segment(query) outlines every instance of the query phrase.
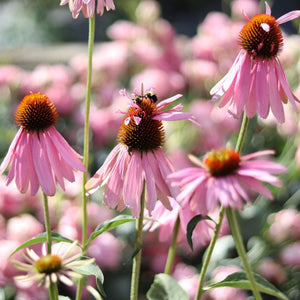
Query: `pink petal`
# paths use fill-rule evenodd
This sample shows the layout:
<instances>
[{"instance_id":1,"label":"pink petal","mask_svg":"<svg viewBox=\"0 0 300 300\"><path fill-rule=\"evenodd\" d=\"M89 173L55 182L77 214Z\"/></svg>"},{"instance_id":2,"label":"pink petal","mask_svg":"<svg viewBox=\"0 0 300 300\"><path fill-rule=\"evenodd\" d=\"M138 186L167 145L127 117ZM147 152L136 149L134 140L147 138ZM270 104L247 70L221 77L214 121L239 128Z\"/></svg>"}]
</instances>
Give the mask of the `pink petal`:
<instances>
[{"instance_id":1,"label":"pink petal","mask_svg":"<svg viewBox=\"0 0 300 300\"><path fill-rule=\"evenodd\" d=\"M295 96L292 92L289 84L282 66L280 62L280 61L277 60L275 61L274 62L276 68L277 76L283 89L287 97L290 101L292 105L296 112L298 112L298 109L296 104L295 101L300 102Z\"/></svg>"},{"instance_id":2,"label":"pink petal","mask_svg":"<svg viewBox=\"0 0 300 300\"><path fill-rule=\"evenodd\" d=\"M126 173L127 167L127 163L129 156L127 151L123 154L120 150L120 152L115 163L113 168L108 178L108 181L105 188L104 198L104 202L111 208L115 208L122 198L122 194L124 183L124 178Z\"/></svg>"},{"instance_id":3,"label":"pink petal","mask_svg":"<svg viewBox=\"0 0 300 300\"><path fill-rule=\"evenodd\" d=\"M151 119L156 120L162 120L169 121L182 120L189 119L191 117L191 113L185 112L166 112L159 114L156 115Z\"/></svg>"},{"instance_id":4,"label":"pink petal","mask_svg":"<svg viewBox=\"0 0 300 300\"><path fill-rule=\"evenodd\" d=\"M256 80L256 88L257 107L258 113L260 117L265 118L268 116L269 112L269 102L268 89L267 72L267 68L264 63L265 62L261 60L257 62L258 66L257 65Z\"/></svg>"},{"instance_id":5,"label":"pink petal","mask_svg":"<svg viewBox=\"0 0 300 300\"><path fill-rule=\"evenodd\" d=\"M248 118L253 118L257 111L257 107L256 88L256 83L255 85L256 80L257 64L254 64L254 65L251 72L251 81L249 90L249 94L246 103L246 111Z\"/></svg>"},{"instance_id":6,"label":"pink petal","mask_svg":"<svg viewBox=\"0 0 300 300\"><path fill-rule=\"evenodd\" d=\"M159 112L160 111L166 107L170 104L175 101L181 97L183 96L180 94L176 94L178 95L173 96L162 101L157 104L157 108Z\"/></svg>"},{"instance_id":7,"label":"pink petal","mask_svg":"<svg viewBox=\"0 0 300 300\"><path fill-rule=\"evenodd\" d=\"M15 154L15 148L18 144L20 139L23 134L26 134L22 127L20 127L10 146L6 155L1 164L0 169L0 173L1 175L11 162L14 154Z\"/></svg>"},{"instance_id":8,"label":"pink petal","mask_svg":"<svg viewBox=\"0 0 300 300\"><path fill-rule=\"evenodd\" d=\"M282 24L292 20L296 18L300 17L300 10L295 10L285 14L276 20L278 24Z\"/></svg>"},{"instance_id":9,"label":"pink petal","mask_svg":"<svg viewBox=\"0 0 300 300\"><path fill-rule=\"evenodd\" d=\"M249 89L251 80L250 76L251 66L251 57L247 55L246 54L244 61L241 63L240 70L237 75L233 97L233 105L235 109L233 111L234 114L239 117L243 111L245 106L245 103L247 99L249 93Z\"/></svg>"},{"instance_id":10,"label":"pink petal","mask_svg":"<svg viewBox=\"0 0 300 300\"><path fill-rule=\"evenodd\" d=\"M34 167L40 184L45 194L49 196L53 196L55 194L56 188L55 182L51 167L49 163L49 161L46 154L46 149L42 146L36 133L30 135L30 137L29 141L31 145L33 160Z\"/></svg>"},{"instance_id":11,"label":"pink petal","mask_svg":"<svg viewBox=\"0 0 300 300\"><path fill-rule=\"evenodd\" d=\"M269 15L270 17L271 13L271 9L267 2L265 0L266 10L266 15Z\"/></svg>"},{"instance_id":12,"label":"pink petal","mask_svg":"<svg viewBox=\"0 0 300 300\"><path fill-rule=\"evenodd\" d=\"M269 85L269 94L270 106L273 114L277 120L282 124L285 120L283 106L280 95L278 91L278 83L276 79L275 71L272 67L270 63L268 67Z\"/></svg>"},{"instance_id":13,"label":"pink petal","mask_svg":"<svg viewBox=\"0 0 300 300\"><path fill-rule=\"evenodd\" d=\"M144 170L145 174L147 202L146 201L146 206L148 210L150 215L153 210L155 206L157 201L157 197L155 183L155 178L149 163L149 161L147 157L147 152L142 158L142 167Z\"/></svg>"},{"instance_id":14,"label":"pink petal","mask_svg":"<svg viewBox=\"0 0 300 300\"><path fill-rule=\"evenodd\" d=\"M273 150L261 150L263 151L259 151L246 155L243 156L239 159L244 160L248 160L259 157L264 156L270 155L274 155L275 153L275 151Z\"/></svg>"},{"instance_id":15,"label":"pink petal","mask_svg":"<svg viewBox=\"0 0 300 300\"><path fill-rule=\"evenodd\" d=\"M252 178L248 177L244 177L242 178L243 184L244 186L256 192L257 193L261 194L268 198L272 200L273 199L273 195L272 194L266 187L256 180Z\"/></svg>"},{"instance_id":16,"label":"pink petal","mask_svg":"<svg viewBox=\"0 0 300 300\"><path fill-rule=\"evenodd\" d=\"M141 161L140 152L134 150L131 155L131 158L129 162L124 182L123 197L125 205L131 210L133 217L139 217L140 211L140 204L142 191L144 183L144 177L143 170L141 167L142 163Z\"/></svg>"},{"instance_id":17,"label":"pink petal","mask_svg":"<svg viewBox=\"0 0 300 300\"><path fill-rule=\"evenodd\" d=\"M17 151L16 156L16 166L15 181L19 191L23 193L27 191L28 188L29 178L28 174L29 164L28 156L30 155L30 149L28 146L27 140L27 136L25 133L21 138L19 142Z\"/></svg>"},{"instance_id":18,"label":"pink petal","mask_svg":"<svg viewBox=\"0 0 300 300\"><path fill-rule=\"evenodd\" d=\"M217 93L219 99L226 92L231 85L239 70L241 64L245 58L247 54L247 53L241 50L238 54L232 66L226 75L210 90L210 94L213 95Z\"/></svg>"},{"instance_id":19,"label":"pink petal","mask_svg":"<svg viewBox=\"0 0 300 300\"><path fill-rule=\"evenodd\" d=\"M52 139L52 140L58 151L62 156L66 163L67 163L73 168L83 172L86 172L84 165L82 163L79 159L80 155L73 150L66 141L54 127L52 127L46 132L50 139Z\"/></svg>"}]
</instances>

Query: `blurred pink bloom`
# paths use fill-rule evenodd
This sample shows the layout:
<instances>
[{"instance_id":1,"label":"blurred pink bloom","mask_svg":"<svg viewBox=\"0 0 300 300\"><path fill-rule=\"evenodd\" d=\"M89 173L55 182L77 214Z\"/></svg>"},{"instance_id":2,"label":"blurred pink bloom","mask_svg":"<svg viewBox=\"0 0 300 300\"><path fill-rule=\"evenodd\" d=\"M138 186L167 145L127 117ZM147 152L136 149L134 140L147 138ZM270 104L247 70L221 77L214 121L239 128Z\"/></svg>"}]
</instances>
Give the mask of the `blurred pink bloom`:
<instances>
[{"instance_id":1,"label":"blurred pink bloom","mask_svg":"<svg viewBox=\"0 0 300 300\"><path fill-rule=\"evenodd\" d=\"M262 118L267 118L270 109L277 120L282 123L285 119L283 108L283 103L290 101L296 111L297 111L296 101L300 102L292 92L281 64L277 55L281 49L283 44L283 37L279 25L299 17L300 15L300 10L290 12L277 19L271 16L271 9L266 2L266 13L254 16L251 20L245 15L248 22L244 27L240 33L239 41L242 48L227 75L222 79L212 88L210 92L213 96L213 102L223 97L218 107L227 107L230 113L236 117L240 117L245 108L248 117L251 118L257 113Z\"/></svg>"},{"instance_id":2,"label":"blurred pink bloom","mask_svg":"<svg viewBox=\"0 0 300 300\"><path fill-rule=\"evenodd\" d=\"M31 196L27 193L23 194L20 194L16 186L14 185L7 186L5 183L6 180L4 176L0 176L0 214L6 218L7 218L26 212L31 211L36 208L38 202L40 202L36 196Z\"/></svg>"},{"instance_id":3,"label":"blurred pink bloom","mask_svg":"<svg viewBox=\"0 0 300 300\"><path fill-rule=\"evenodd\" d=\"M241 12L246 11L250 15L255 15L259 9L259 1L257 0L235 0L231 2L231 9L232 15L238 18L242 17L241 16Z\"/></svg>"},{"instance_id":4,"label":"blurred pink bloom","mask_svg":"<svg viewBox=\"0 0 300 300\"><path fill-rule=\"evenodd\" d=\"M43 225L35 218L31 215L27 214L22 214L22 215L11 218L7 221L7 239L14 240L18 241L19 243L23 243L28 240L41 233L44 231ZM22 224L21 226L19 225Z\"/></svg>"},{"instance_id":5,"label":"blurred pink bloom","mask_svg":"<svg viewBox=\"0 0 300 300\"><path fill-rule=\"evenodd\" d=\"M58 116L55 107L45 95L41 94L29 94L23 99L18 108L16 114L16 121L17 125L21 126L10 146L9 150L0 167L0 175L11 163L11 167L7 177L7 186L14 178L19 191L23 193L30 189L31 195L36 195L40 185L46 195L53 196L56 191L56 183L57 181L64 190L64 178L71 182L75 180L74 171L77 170L85 172L85 168L80 160L80 156L72 149L61 135L57 131L54 126Z\"/></svg>"},{"instance_id":6,"label":"blurred pink bloom","mask_svg":"<svg viewBox=\"0 0 300 300\"><path fill-rule=\"evenodd\" d=\"M283 263L285 265L293 267L298 267L299 269L300 263L300 258L299 254L300 250L300 243L299 241L285 247L281 252L280 255L281 260Z\"/></svg>"},{"instance_id":7,"label":"blurred pink bloom","mask_svg":"<svg viewBox=\"0 0 300 300\"><path fill-rule=\"evenodd\" d=\"M190 207L187 204L183 209L174 199L170 198L170 203L172 207L172 211L167 209L160 203L157 203L153 211L151 216L151 220L145 221L145 225L144 230L148 230L153 231L158 228L159 230L159 238L160 242L169 242L171 241L175 223L178 216L180 220L180 226L178 234L177 243L186 242L186 232L187 226L189 222L192 218L198 214L198 211L191 211ZM204 246L208 244L210 240L213 233L214 223L208 220L203 220L197 224L193 232L193 236L192 236L194 248L199 248L199 246Z\"/></svg>"},{"instance_id":8,"label":"blurred pink bloom","mask_svg":"<svg viewBox=\"0 0 300 300\"><path fill-rule=\"evenodd\" d=\"M179 73L175 72L167 72L162 70L158 68L148 68L143 71L139 73L132 77L131 82L131 87L137 86L141 86L142 83L145 86L151 87L155 87L155 91L158 91L156 95L160 98L164 98L167 97L173 93L179 92L183 90L185 83L184 78Z\"/></svg>"},{"instance_id":9,"label":"blurred pink bloom","mask_svg":"<svg viewBox=\"0 0 300 300\"><path fill-rule=\"evenodd\" d=\"M238 130L240 125L240 121L225 114L221 110L216 108L211 101L203 100L193 100L190 104L189 111L191 111L196 124L199 128L197 128L200 133L197 138L190 152L193 153L202 153L214 149L222 147L228 140L231 135Z\"/></svg>"},{"instance_id":10,"label":"blurred pink bloom","mask_svg":"<svg viewBox=\"0 0 300 300\"><path fill-rule=\"evenodd\" d=\"M199 273L196 268L192 266L186 265L183 263L178 263L175 268L175 269L172 274L172 278L173 276L178 282L181 287L188 293L189 297L191 300L195 298L197 291L199 280ZM206 299L206 298L205 294L201 299Z\"/></svg>"},{"instance_id":11,"label":"blurred pink bloom","mask_svg":"<svg viewBox=\"0 0 300 300\"><path fill-rule=\"evenodd\" d=\"M270 258L267 258L260 261L257 268L257 272L263 276L266 279L277 284L282 284L287 278L285 272L283 268L279 263L274 260Z\"/></svg>"},{"instance_id":12,"label":"blurred pink bloom","mask_svg":"<svg viewBox=\"0 0 300 300\"><path fill-rule=\"evenodd\" d=\"M209 299L214 300L220 300L218 299L227 300L245 300L248 298L246 293L242 290L237 288L227 287L223 287L219 288L213 289L209 292ZM234 266L220 266L222 267L217 267L214 271L212 275L213 276L212 280L216 283L221 281L231 274L236 272L240 272L241 271L238 267Z\"/></svg>"},{"instance_id":13,"label":"blurred pink bloom","mask_svg":"<svg viewBox=\"0 0 300 300\"><path fill-rule=\"evenodd\" d=\"M112 270L118 268L120 265L123 250L124 246L123 242L119 239L117 239L114 235L109 232L105 232L99 236L89 244L87 251L87 255L90 257L94 257L96 262L102 270Z\"/></svg>"},{"instance_id":14,"label":"blurred pink bloom","mask_svg":"<svg viewBox=\"0 0 300 300\"><path fill-rule=\"evenodd\" d=\"M297 210L291 209L284 209L276 213L272 214L268 217L268 222L270 226L267 233L268 237L270 238L272 242L279 243L283 242L292 238L292 239L296 240L300 238L300 214Z\"/></svg>"},{"instance_id":15,"label":"blurred pink bloom","mask_svg":"<svg viewBox=\"0 0 300 300\"><path fill-rule=\"evenodd\" d=\"M81 10L82 11L85 17L88 18L92 18L94 15L95 10L96 2L95 0L61 0L60 5L64 5L68 3L69 3L69 8L72 13L72 17L76 20L79 14ZM98 0L97 3L97 14L103 15L104 11L105 7L107 11L116 9L113 0Z\"/></svg>"},{"instance_id":16,"label":"blurred pink bloom","mask_svg":"<svg viewBox=\"0 0 300 300\"><path fill-rule=\"evenodd\" d=\"M21 259L22 257L21 251L16 253L12 256L10 257L11 253L15 250L20 246L20 243L14 240L3 239L1 240L0 241L0 286L2 287L8 284L13 282L13 276L20 274L20 271L16 270L14 266L11 261L12 257L14 259Z\"/></svg>"},{"instance_id":17,"label":"blurred pink bloom","mask_svg":"<svg viewBox=\"0 0 300 300\"><path fill-rule=\"evenodd\" d=\"M273 195L260 181L268 183L275 186L281 187L279 179L270 173L278 174L287 171L285 167L279 164L266 160L253 160L251 159L275 153L270 150L257 152L240 157L238 153L229 149L222 149L209 152L205 157L203 161L197 161L198 167L193 167L184 169L170 175L168 179L172 182L174 186L183 188L177 198L178 202L184 205L188 202L192 209L197 206L201 213L206 215L210 211L216 209L220 204L226 207L232 207L238 209L242 209L243 205L243 200L250 203L253 192L259 193L273 200Z\"/></svg>"},{"instance_id":18,"label":"blurred pink bloom","mask_svg":"<svg viewBox=\"0 0 300 300\"><path fill-rule=\"evenodd\" d=\"M156 105L157 98L150 90L141 96L137 94L133 96L133 99L127 95L125 90L121 90L121 94L125 96L129 105L129 112L120 112L126 115L119 131L118 138L120 143L113 149L105 161L103 165L87 183L86 188L91 193L105 182L106 186L104 194L104 201L110 208L114 208L118 205L119 211L126 207L130 208L133 216L137 217L140 212L140 200L144 184L146 182L146 207L150 214L154 208L158 197L167 208L171 209L168 197L173 195L177 189L174 189L167 184L165 180L166 176L175 170L161 148L164 140L164 129L161 121L183 120L190 117L189 113L180 112L183 108L182 104L177 105L170 109L164 109L168 106L182 95L177 95L163 101Z\"/></svg>"}]
</instances>

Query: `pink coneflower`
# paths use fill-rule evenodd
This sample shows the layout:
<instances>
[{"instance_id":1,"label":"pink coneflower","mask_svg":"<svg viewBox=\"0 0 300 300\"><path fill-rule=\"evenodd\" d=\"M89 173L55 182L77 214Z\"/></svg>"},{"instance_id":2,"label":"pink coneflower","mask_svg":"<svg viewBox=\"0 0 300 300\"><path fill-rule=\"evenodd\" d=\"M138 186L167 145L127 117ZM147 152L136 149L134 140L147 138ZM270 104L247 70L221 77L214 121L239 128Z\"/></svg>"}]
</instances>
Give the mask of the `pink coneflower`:
<instances>
[{"instance_id":1,"label":"pink coneflower","mask_svg":"<svg viewBox=\"0 0 300 300\"><path fill-rule=\"evenodd\" d=\"M11 167L7 177L7 185L15 178L16 185L20 192L30 191L32 196L36 194L40 186L45 194L52 197L56 191L56 183L57 181L64 190L64 178L71 182L75 180L74 173L75 169L84 172L86 171L80 159L80 155L76 153L54 127L58 117L55 106L45 95L38 93L34 93L26 96L17 108L15 118L17 125L21 126L11 144L7 154L0 167L0 175L11 163Z\"/></svg>"},{"instance_id":2,"label":"pink coneflower","mask_svg":"<svg viewBox=\"0 0 300 300\"><path fill-rule=\"evenodd\" d=\"M64 5L68 3L69 3L69 8L72 13L72 18L76 19L81 11L82 11L85 17L88 18L92 18L94 15L95 10L96 2L95 0L61 0L60 5ZM105 7L107 11L116 9L113 0L98 0L97 3L97 14L103 15L104 11Z\"/></svg>"},{"instance_id":3,"label":"pink coneflower","mask_svg":"<svg viewBox=\"0 0 300 300\"><path fill-rule=\"evenodd\" d=\"M97 188L105 182L106 186L104 194L104 201L110 208L114 208L118 205L119 211L127 207L131 210L133 216L139 216L140 210L140 200L144 184L146 182L146 207L150 214L154 208L158 197L165 207L172 209L168 197L174 195L176 190L168 185L166 181L166 176L174 171L174 168L162 149L164 138L164 131L162 120L180 120L189 118L190 114L181 112L183 106L179 104L171 109L163 110L182 95L177 95L163 101L156 105L157 98L150 90L141 96L135 95L131 99L123 89L121 93L127 97L129 105L129 111L125 113L126 116L119 130L118 137L119 143L110 153L103 165L91 179L86 183L86 189L91 190Z\"/></svg>"},{"instance_id":4,"label":"pink coneflower","mask_svg":"<svg viewBox=\"0 0 300 300\"><path fill-rule=\"evenodd\" d=\"M26 248L26 255L24 255L26 262L22 262L17 260L12 261L15 265L17 269L27 272L27 274L25 275L16 276L15 279L21 281L36 281L48 288L49 288L51 283L56 283L60 281L69 286L74 285L73 280L82 278L82 275L72 270L72 268L81 267L91 264L95 261L94 257L90 259L78 260L82 256L80 251L74 254L75 249L76 251L77 242L71 243L68 247L66 243L59 243L54 245L51 254L47 254L45 244L43 244L42 255L38 256L34 250Z\"/></svg>"},{"instance_id":5,"label":"pink coneflower","mask_svg":"<svg viewBox=\"0 0 300 300\"><path fill-rule=\"evenodd\" d=\"M243 203L242 199L249 203L254 192L258 192L270 199L274 199L271 193L265 186L260 183L260 181L268 183L275 186L281 187L279 179L270 173L278 174L287 171L285 167L277 163L266 160L253 160L251 159L275 153L274 151L268 150L256 152L242 157L236 152L230 149L221 149L209 152L205 157L203 161L199 161L199 167L193 167L184 169L170 175L168 179L172 181L174 186L179 186L183 189L176 199L183 205L188 202L191 208L196 207L204 214L217 208L221 204L226 207L232 207L238 209L242 209Z\"/></svg>"},{"instance_id":6,"label":"pink coneflower","mask_svg":"<svg viewBox=\"0 0 300 300\"><path fill-rule=\"evenodd\" d=\"M277 56L283 45L283 36L279 25L294 19L300 16L300 10L290 12L276 19L271 15L271 9L266 2L266 13L255 15L251 20L245 15L248 22L243 28L240 33L239 42L242 48L228 73L212 88L210 92L213 96L214 101L222 97L219 107L228 107L229 112L236 117L240 117L245 108L248 117L251 118L257 113L262 119L268 116L270 108L276 119L280 122L284 122L285 118L283 108L283 103L287 103L288 99L297 112L296 101L300 102L292 92L281 64Z\"/></svg>"}]
</instances>

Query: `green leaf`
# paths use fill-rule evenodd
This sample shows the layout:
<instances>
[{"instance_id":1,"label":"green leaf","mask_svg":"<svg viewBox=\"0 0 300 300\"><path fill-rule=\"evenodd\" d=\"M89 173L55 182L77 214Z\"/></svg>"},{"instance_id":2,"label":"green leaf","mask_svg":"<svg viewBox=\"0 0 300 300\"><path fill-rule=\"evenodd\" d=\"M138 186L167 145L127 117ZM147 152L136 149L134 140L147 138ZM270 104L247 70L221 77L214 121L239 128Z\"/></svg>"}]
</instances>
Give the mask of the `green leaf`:
<instances>
[{"instance_id":1,"label":"green leaf","mask_svg":"<svg viewBox=\"0 0 300 300\"><path fill-rule=\"evenodd\" d=\"M209 290L214 288L223 287L232 287L251 290L251 286L250 282L247 278L246 274L243 272L238 272L231 274L228 276L222 281L215 284L213 284L204 288L205 290ZM258 274L254 274L255 280L257 284L257 286L260 292L274 296L280 299L287 300L289 299L285 296L285 295L269 282Z\"/></svg>"},{"instance_id":2,"label":"green leaf","mask_svg":"<svg viewBox=\"0 0 300 300\"><path fill-rule=\"evenodd\" d=\"M176 280L169 275L161 273L162 274L156 274L154 280L154 281L146 295L147 299L150 300L189 300L189 297L186 291L180 286Z\"/></svg>"},{"instance_id":3,"label":"green leaf","mask_svg":"<svg viewBox=\"0 0 300 300\"><path fill-rule=\"evenodd\" d=\"M209 216L205 216L204 218L201 214L194 216L189 222L187 226L187 230L186 235L188 243L192 251L193 251L193 246L192 235L195 228L198 223L203 220L210 220L214 222Z\"/></svg>"},{"instance_id":4,"label":"green leaf","mask_svg":"<svg viewBox=\"0 0 300 300\"><path fill-rule=\"evenodd\" d=\"M47 241L47 233L45 232L40 234L25 242L21 245L14 251L12 252L10 256L11 256L15 253L24 248L38 243L45 242ZM51 237L52 241L61 242L73 243L73 241L55 232L51 232Z\"/></svg>"},{"instance_id":5,"label":"green leaf","mask_svg":"<svg viewBox=\"0 0 300 300\"><path fill-rule=\"evenodd\" d=\"M98 225L94 231L90 236L89 240L87 242L86 246L89 245L90 242L103 233L110 230L115 228L123 224L130 222L137 220L136 219L126 215L119 215L114 218L106 221Z\"/></svg>"},{"instance_id":6,"label":"green leaf","mask_svg":"<svg viewBox=\"0 0 300 300\"><path fill-rule=\"evenodd\" d=\"M104 277L104 276L101 270L98 265L94 262L91 264L90 264L83 266L77 267L73 267L72 270L83 275L88 276L95 276L97 286L101 294L106 297L106 295L103 287ZM88 257L84 257L84 256L80 258L80 260L84 260L91 259Z\"/></svg>"}]
</instances>

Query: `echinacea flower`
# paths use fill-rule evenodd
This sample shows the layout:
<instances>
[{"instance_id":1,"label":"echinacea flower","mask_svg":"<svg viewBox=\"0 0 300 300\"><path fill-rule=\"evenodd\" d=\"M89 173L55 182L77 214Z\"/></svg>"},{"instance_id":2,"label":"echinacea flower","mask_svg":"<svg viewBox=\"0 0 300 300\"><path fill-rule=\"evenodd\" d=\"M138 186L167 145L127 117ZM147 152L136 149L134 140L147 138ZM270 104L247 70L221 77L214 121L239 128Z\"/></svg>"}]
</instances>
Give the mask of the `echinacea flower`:
<instances>
[{"instance_id":1,"label":"echinacea flower","mask_svg":"<svg viewBox=\"0 0 300 300\"><path fill-rule=\"evenodd\" d=\"M190 113L179 112L184 108L181 104L177 105L172 108L163 110L182 95L177 95L167 99L156 105L157 97L150 90L141 96L136 95L132 98L128 96L124 89L120 93L127 98L129 105L129 111L125 113L126 115L119 130L118 138L119 143L110 153L102 166L91 179L86 183L86 190L93 190L105 183L104 202L111 208L115 208L118 204L118 209L121 210L127 207L131 210L133 216L137 217L140 213L140 201L145 181L146 187L145 199L146 205L150 215L155 206L158 197L165 207L172 209L167 196L174 196L177 189L170 187L166 180L166 176L174 171L174 168L162 149L164 138L164 131L162 120L180 120L190 118Z\"/></svg>"},{"instance_id":2,"label":"echinacea flower","mask_svg":"<svg viewBox=\"0 0 300 300\"><path fill-rule=\"evenodd\" d=\"M230 207L238 209L242 209L243 205L243 201L250 202L254 192L259 193L272 200L273 196L266 186L260 182L264 182L279 187L281 186L279 179L271 173L278 174L287 171L286 167L280 164L264 159L253 159L268 155L274 154L274 151L270 150L261 151L243 156L231 149L221 149L209 152L205 157L203 161L198 161L199 167L192 167L181 170L168 176L168 178L174 185L183 188L176 200L184 206L188 201L191 208L196 207L205 215L209 212L219 207L220 204L226 207Z\"/></svg>"},{"instance_id":3,"label":"echinacea flower","mask_svg":"<svg viewBox=\"0 0 300 300\"><path fill-rule=\"evenodd\" d=\"M94 15L95 10L96 2L95 0L61 0L60 4L61 6L66 4L69 3L69 8L72 13L72 18L76 19L81 11L82 11L85 17L88 18L92 18ZM99 14L102 16L104 12L105 7L107 11L116 9L115 8L114 1L112 0L98 0L97 3L97 14Z\"/></svg>"},{"instance_id":4,"label":"echinacea flower","mask_svg":"<svg viewBox=\"0 0 300 300\"><path fill-rule=\"evenodd\" d=\"M218 107L227 107L230 113L236 117L240 117L244 109L250 119L257 113L262 118L267 118L270 109L276 119L280 122L284 122L285 118L283 108L283 103L290 101L294 109L297 111L296 101L300 102L292 92L282 66L278 58L278 54L283 45L283 36L279 25L292 20L300 16L300 10L292 11L276 19L271 14L271 9L266 2L266 13L256 15L250 19L245 15L248 21L240 32L239 43L242 48L229 71L210 91L214 101L222 97Z\"/></svg>"},{"instance_id":5,"label":"echinacea flower","mask_svg":"<svg viewBox=\"0 0 300 300\"><path fill-rule=\"evenodd\" d=\"M18 131L10 146L7 154L0 165L0 175L11 164L7 179L7 186L15 178L16 185L20 192L24 193L28 190L35 196L40 186L45 194L52 197L56 191L56 183L57 181L64 190L64 178L71 182L75 180L74 173L75 169L86 173L85 167L80 160L80 155L75 152L55 128L54 125L57 121L58 115L55 107L48 97L39 93L34 93L26 96L19 105L16 112L15 117L16 124L20 126Z\"/></svg>"},{"instance_id":6,"label":"echinacea flower","mask_svg":"<svg viewBox=\"0 0 300 300\"><path fill-rule=\"evenodd\" d=\"M72 270L72 268L85 266L93 263L95 258L80 260L82 255L80 251L74 254L78 243L76 241L69 245L65 243L60 243L53 245L51 254L47 254L46 247L43 243L42 251L42 255L38 256L34 250L26 248L26 253L24 256L26 262L22 262L17 260L12 260L17 269L28 273L26 275L14 276L15 280L22 281L35 281L43 285L48 289L51 283L56 283L59 281L69 286L73 286L73 280L79 279L83 278L81 274Z\"/></svg>"}]
</instances>

